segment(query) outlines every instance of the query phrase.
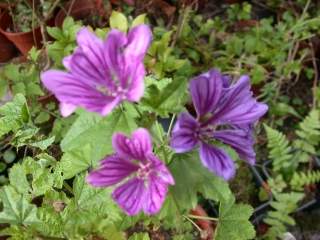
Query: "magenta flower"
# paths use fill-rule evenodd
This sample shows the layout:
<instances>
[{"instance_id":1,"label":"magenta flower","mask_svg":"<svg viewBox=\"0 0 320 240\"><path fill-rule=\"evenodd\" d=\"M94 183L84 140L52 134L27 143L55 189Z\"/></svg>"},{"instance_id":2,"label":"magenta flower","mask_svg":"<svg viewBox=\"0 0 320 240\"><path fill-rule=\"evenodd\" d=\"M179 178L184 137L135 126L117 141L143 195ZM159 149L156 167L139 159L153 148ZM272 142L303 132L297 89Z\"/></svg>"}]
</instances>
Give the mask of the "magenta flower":
<instances>
[{"instance_id":1,"label":"magenta flower","mask_svg":"<svg viewBox=\"0 0 320 240\"><path fill-rule=\"evenodd\" d=\"M152 34L148 26L144 25L140 25L130 30L127 36L122 32L114 29L110 31L106 40L101 40L86 28L82 28L77 35L77 42L78 46L73 54L63 59L63 63L67 71L51 70L42 73L41 77L42 81L46 88L52 92L60 102L60 108L62 116L67 116L73 113L77 107L82 107L89 111L96 112L104 116L111 112L118 104L125 100L133 102L138 101L143 96L144 88L143 80L145 75L145 69L143 63L144 54L145 55L152 38Z\"/></svg>"},{"instance_id":2,"label":"magenta flower","mask_svg":"<svg viewBox=\"0 0 320 240\"><path fill-rule=\"evenodd\" d=\"M166 197L168 185L174 185L174 179L164 163L155 156L152 151L152 143L150 135L146 129L140 128L133 133L131 139L120 133L113 134L112 145L117 152L101 161L101 165L99 169L91 172L87 177L87 182L96 187L106 187L121 183L113 192L112 197L128 215L135 215L141 211L147 214L154 214L159 211Z\"/></svg>"},{"instance_id":3,"label":"magenta flower","mask_svg":"<svg viewBox=\"0 0 320 240\"><path fill-rule=\"evenodd\" d=\"M189 87L193 102L197 115L196 119L188 113L182 113L179 117L172 133L171 146L177 153L187 152L199 145L200 158L204 166L217 175L222 177L227 180L234 176L235 172L235 168L234 163L227 153L221 148L214 146L211 142L218 140L232 147L238 153L239 157L245 160L250 164L255 164L255 153L253 147L254 143L253 134L253 125L259 118L265 114L268 108L266 104L259 103L253 98L250 89L250 81L248 76L242 76L235 84L231 85L229 77L223 76L218 70L212 70L191 80Z\"/></svg>"}]
</instances>

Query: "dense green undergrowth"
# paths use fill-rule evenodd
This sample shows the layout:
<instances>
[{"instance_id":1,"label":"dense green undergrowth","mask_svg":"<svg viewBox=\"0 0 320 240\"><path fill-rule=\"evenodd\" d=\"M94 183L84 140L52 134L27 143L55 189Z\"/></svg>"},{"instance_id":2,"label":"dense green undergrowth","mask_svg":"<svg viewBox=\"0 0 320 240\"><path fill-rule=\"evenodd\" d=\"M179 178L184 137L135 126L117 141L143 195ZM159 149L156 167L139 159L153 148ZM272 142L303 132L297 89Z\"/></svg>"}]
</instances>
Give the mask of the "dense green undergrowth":
<instances>
[{"instance_id":1,"label":"dense green undergrowth","mask_svg":"<svg viewBox=\"0 0 320 240\"><path fill-rule=\"evenodd\" d=\"M76 46L76 34L83 24L69 17L65 19L62 28L46 27L51 39L42 50L31 49L25 63L9 63L0 68L0 95L2 99L0 109L0 163L1 179L0 199L2 204L0 215L1 230L0 235L8 236L12 239L116 239L152 240L155 233L169 236L175 240L197 239L203 232L197 225L197 219L189 213L200 201L210 214L214 205L216 214L208 217L215 227L214 240L269 239L281 238L290 226L295 225L294 213L300 205L316 195L320 175L316 161L319 154L320 128L318 74L317 45L320 23L319 13L314 1L298 1L291 7L279 1L268 1L269 16L256 19L257 5L247 3L222 6L222 14L210 18L189 6L179 9L179 17L171 27L166 26L165 21L144 14L134 18L132 9L128 8L122 13L113 11L108 25L91 30L104 39L111 27L124 31L142 23L149 23L153 29L153 40L145 60L148 75L145 79L145 93L140 105L126 103L105 117L79 109L70 117L62 118L59 113L56 99L40 85L40 73L49 67L63 69L62 59L73 52ZM188 92L188 82L193 76L213 67L237 77L244 73L250 75L254 95L269 105L269 112L256 127L257 170L262 173L261 166L265 166L269 174L263 186L253 186L257 190L244 193L255 196L244 203L239 201L237 189L230 190L229 183L213 175L202 166L196 153L176 154L168 146L172 125L178 113L186 109L190 103ZM169 190L168 196L159 214L154 216L139 215L134 217L126 216L112 200L110 189L93 188L84 181L87 172L96 167L101 159L112 152L111 137L117 131L129 134L138 127L149 128L154 142L154 152L167 164L175 179L176 185ZM255 207L268 200L271 195L270 205L263 220L257 225L268 224L267 231L262 232L250 222ZM169 131L159 119L171 121ZM231 149L226 150L235 158L240 171L239 160ZM250 185L256 180L249 178Z\"/></svg>"}]
</instances>

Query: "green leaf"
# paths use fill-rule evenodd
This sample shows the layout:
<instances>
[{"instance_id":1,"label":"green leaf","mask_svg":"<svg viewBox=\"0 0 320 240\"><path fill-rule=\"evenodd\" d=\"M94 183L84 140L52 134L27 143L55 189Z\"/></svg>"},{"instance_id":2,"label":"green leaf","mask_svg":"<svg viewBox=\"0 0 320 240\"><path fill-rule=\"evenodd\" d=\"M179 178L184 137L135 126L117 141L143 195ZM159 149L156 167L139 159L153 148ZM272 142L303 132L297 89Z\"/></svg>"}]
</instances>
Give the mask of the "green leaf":
<instances>
[{"instance_id":1,"label":"green leaf","mask_svg":"<svg viewBox=\"0 0 320 240\"><path fill-rule=\"evenodd\" d=\"M61 159L59 164L62 172L64 173L64 179L68 179L73 177L77 174L83 171L88 169L92 164L92 158L91 160L92 152L92 148L91 146L87 144L81 148L72 150L65 153L64 154Z\"/></svg>"},{"instance_id":2,"label":"green leaf","mask_svg":"<svg viewBox=\"0 0 320 240\"><path fill-rule=\"evenodd\" d=\"M39 124L47 122L50 118L50 114L46 112L43 112L43 111L39 113L39 115L35 118L34 122L37 124Z\"/></svg>"},{"instance_id":3,"label":"green leaf","mask_svg":"<svg viewBox=\"0 0 320 240\"><path fill-rule=\"evenodd\" d=\"M0 191L0 198L3 204L3 210L0 214L0 223L6 223L20 225L29 225L40 222L39 221L36 214L37 213L37 209L35 205L31 204L25 199L23 195L18 193L10 186L4 186Z\"/></svg>"},{"instance_id":4,"label":"green leaf","mask_svg":"<svg viewBox=\"0 0 320 240\"><path fill-rule=\"evenodd\" d=\"M39 148L44 151L45 150L55 141L55 137L53 136L54 137L50 137L46 139L45 139L35 142L28 144L31 146Z\"/></svg>"},{"instance_id":5,"label":"green leaf","mask_svg":"<svg viewBox=\"0 0 320 240\"><path fill-rule=\"evenodd\" d=\"M291 147L289 143L289 142L284 134L276 130L271 128L266 125L264 125L267 135L268 141L269 157L273 162L272 161L273 168L275 171L279 171L281 169L285 169L291 166L292 168L290 160L294 157L291 153L292 148Z\"/></svg>"},{"instance_id":6,"label":"green leaf","mask_svg":"<svg viewBox=\"0 0 320 240\"><path fill-rule=\"evenodd\" d=\"M16 158L16 153L13 151L9 149L5 151L3 155L3 158L5 162L9 164L13 162Z\"/></svg>"},{"instance_id":7,"label":"green leaf","mask_svg":"<svg viewBox=\"0 0 320 240\"><path fill-rule=\"evenodd\" d=\"M294 192L286 193L279 193L273 192L274 200L270 204L270 206L275 209L268 211L267 216L264 220L264 222L271 226L266 234L268 239L272 239L281 238L286 231L286 225L295 225L295 221L289 214L293 213L297 208L297 203L303 199L304 195L303 193Z\"/></svg>"},{"instance_id":8,"label":"green leaf","mask_svg":"<svg viewBox=\"0 0 320 240\"><path fill-rule=\"evenodd\" d=\"M109 20L110 22L110 27L113 28L119 29L121 31L126 32L128 28L128 24L127 19L122 13L116 11L112 11L112 13Z\"/></svg>"},{"instance_id":9,"label":"green leaf","mask_svg":"<svg viewBox=\"0 0 320 240\"><path fill-rule=\"evenodd\" d=\"M231 192L229 188L227 183L222 179L216 176L203 167L197 153L193 152L188 154L181 154L175 155L172 161L169 166L175 180L175 185L171 187L171 191L172 195L177 202L180 209L184 209L188 210L195 207L198 201L197 193L199 192L203 194L207 198L217 201L225 201L230 198ZM186 173L188 174L186 178Z\"/></svg>"},{"instance_id":10,"label":"green leaf","mask_svg":"<svg viewBox=\"0 0 320 240\"><path fill-rule=\"evenodd\" d=\"M133 21L131 25L131 29L132 28L134 27L145 23L146 14L142 14L138 16L133 20Z\"/></svg>"},{"instance_id":11,"label":"green leaf","mask_svg":"<svg viewBox=\"0 0 320 240\"><path fill-rule=\"evenodd\" d=\"M34 239L33 231L31 228L27 228L23 226L11 225L11 226L4 229L0 230L0 236L10 236L9 240L19 240Z\"/></svg>"},{"instance_id":12,"label":"green leaf","mask_svg":"<svg viewBox=\"0 0 320 240\"><path fill-rule=\"evenodd\" d=\"M86 144L90 144L94 150L92 158L92 161L96 161L101 159L108 154L112 153L112 137L113 133L118 131L123 132L128 134L137 128L135 121L136 116L137 118L137 113L133 106L129 104L126 105L123 105L123 109L119 108L112 112L111 114L104 118L94 113L85 112L81 113L70 129L61 143L61 149L65 152L75 149L79 149L86 145Z\"/></svg>"},{"instance_id":13,"label":"green leaf","mask_svg":"<svg viewBox=\"0 0 320 240\"><path fill-rule=\"evenodd\" d=\"M148 233L135 233L127 240L150 240L149 235Z\"/></svg>"},{"instance_id":14,"label":"green leaf","mask_svg":"<svg viewBox=\"0 0 320 240\"><path fill-rule=\"evenodd\" d=\"M52 162L49 164L43 164L43 159L38 161L35 161L32 157L28 157L23 160L24 174L25 175L19 177L22 178L26 178L26 176L29 176L32 180L31 184L32 188L33 189L29 191L33 194L31 195L35 197L45 194L48 191L52 190L53 185L58 181L60 180L58 175L57 175L55 170L52 174L52 168L49 168L50 165L54 165L56 164Z\"/></svg>"},{"instance_id":15,"label":"green leaf","mask_svg":"<svg viewBox=\"0 0 320 240\"><path fill-rule=\"evenodd\" d=\"M34 196L39 196L44 194L48 191L52 190L52 186L53 186L55 180L53 176L48 169L38 168L38 170L37 171L33 173L33 177L32 186L33 190L32 192Z\"/></svg>"},{"instance_id":16,"label":"green leaf","mask_svg":"<svg viewBox=\"0 0 320 240\"><path fill-rule=\"evenodd\" d=\"M57 40L63 39L64 35L63 37L63 33L60 28L56 27L47 27L47 31L49 35Z\"/></svg>"},{"instance_id":17,"label":"green leaf","mask_svg":"<svg viewBox=\"0 0 320 240\"><path fill-rule=\"evenodd\" d=\"M75 24L75 23L72 17L66 17L63 22L62 28L64 33L69 31Z\"/></svg>"},{"instance_id":18,"label":"green leaf","mask_svg":"<svg viewBox=\"0 0 320 240\"><path fill-rule=\"evenodd\" d=\"M255 236L255 231L253 226L250 222L249 219L253 212L253 208L251 206L243 204L235 204L235 200L232 196L228 201L220 203L219 212L219 218L217 228L215 234L215 240L227 240L225 239L240 240L253 239Z\"/></svg>"},{"instance_id":19,"label":"green leaf","mask_svg":"<svg viewBox=\"0 0 320 240\"><path fill-rule=\"evenodd\" d=\"M0 107L0 137L5 134L11 131L16 130L29 121L29 112L26 101L25 97L21 94L17 94L14 98L12 102L9 102L4 105Z\"/></svg>"},{"instance_id":20,"label":"green leaf","mask_svg":"<svg viewBox=\"0 0 320 240\"><path fill-rule=\"evenodd\" d=\"M61 214L62 218L64 222L65 231L69 239L73 237L76 238L79 231L84 232L90 233L95 232L103 232L108 229L117 221L121 220L120 213L120 209L116 206L111 197L111 189L99 188L94 188L88 185L85 180L85 174L81 174L76 177L74 181L73 188L74 197Z\"/></svg>"},{"instance_id":21,"label":"green leaf","mask_svg":"<svg viewBox=\"0 0 320 240\"><path fill-rule=\"evenodd\" d=\"M30 49L32 50L29 50L28 55L28 57L31 61L36 62L40 54L40 50L39 50L35 47L34 46Z\"/></svg>"},{"instance_id":22,"label":"green leaf","mask_svg":"<svg viewBox=\"0 0 320 240\"><path fill-rule=\"evenodd\" d=\"M184 107L183 105L186 99L187 85L187 79L184 77L178 77L173 79L171 83L167 84L167 80L162 83L167 85L162 89L155 89L150 89L151 92L144 98L142 104L152 110L159 114L160 116L165 117L169 115L169 113L177 113L181 111Z\"/></svg>"},{"instance_id":23,"label":"green leaf","mask_svg":"<svg viewBox=\"0 0 320 240\"><path fill-rule=\"evenodd\" d=\"M27 194L30 190L29 182L28 181L26 177L26 172L23 165L16 163L18 164L13 165L10 170L9 172L9 176L10 184L16 189L18 193L23 194Z\"/></svg>"}]
</instances>

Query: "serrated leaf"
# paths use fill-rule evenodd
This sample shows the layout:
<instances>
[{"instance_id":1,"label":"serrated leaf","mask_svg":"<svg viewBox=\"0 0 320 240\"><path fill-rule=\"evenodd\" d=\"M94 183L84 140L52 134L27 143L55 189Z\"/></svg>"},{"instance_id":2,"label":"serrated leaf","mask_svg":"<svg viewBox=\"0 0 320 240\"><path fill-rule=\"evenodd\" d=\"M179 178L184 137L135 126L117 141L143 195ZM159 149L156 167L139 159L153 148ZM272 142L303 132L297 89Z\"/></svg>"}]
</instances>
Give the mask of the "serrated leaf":
<instances>
[{"instance_id":1,"label":"serrated leaf","mask_svg":"<svg viewBox=\"0 0 320 240\"><path fill-rule=\"evenodd\" d=\"M3 186L0 191L0 198L3 204L3 210L0 214L0 223L18 224L29 225L39 222L37 215L37 209L35 205L31 204L27 201L23 195L16 192L13 187L9 186Z\"/></svg>"},{"instance_id":2,"label":"serrated leaf","mask_svg":"<svg viewBox=\"0 0 320 240\"><path fill-rule=\"evenodd\" d=\"M231 196L231 192L226 182L220 178L216 176L203 167L201 163L197 153L192 153L175 155L172 161L169 166L175 180L175 185L171 188L171 192L178 204L180 209L186 209L188 210L194 208L196 205L198 200L197 193L199 192L203 194L206 198L211 199L217 201L226 201Z\"/></svg>"},{"instance_id":3,"label":"serrated leaf","mask_svg":"<svg viewBox=\"0 0 320 240\"><path fill-rule=\"evenodd\" d=\"M225 239L240 240L253 239L255 236L255 231L253 225L250 223L249 219L253 212L253 208L251 206L243 204L235 204L235 200L232 196L228 201L224 202L220 202L219 213L219 218L218 223L215 234L215 240L227 240Z\"/></svg>"},{"instance_id":4,"label":"serrated leaf","mask_svg":"<svg viewBox=\"0 0 320 240\"><path fill-rule=\"evenodd\" d=\"M167 117L171 113L177 113L181 111L184 107L183 105L185 100L187 88L187 79L184 77L178 77L174 79L168 84L155 95L154 91L150 94L150 97L144 98L142 104L149 107L149 108L163 117Z\"/></svg>"},{"instance_id":5,"label":"serrated leaf","mask_svg":"<svg viewBox=\"0 0 320 240\"><path fill-rule=\"evenodd\" d=\"M73 186L74 200L77 206L82 209L86 209L95 211L105 217L108 216L112 221L120 219L119 218L120 209L117 208L111 197L111 189L101 188L95 188L89 185L85 180L85 174L81 174L75 178Z\"/></svg>"},{"instance_id":6,"label":"serrated leaf","mask_svg":"<svg viewBox=\"0 0 320 240\"><path fill-rule=\"evenodd\" d=\"M11 226L4 229L0 230L0 236L10 236L9 240L23 240L32 239L34 238L33 231L31 228L27 228L23 226L11 225Z\"/></svg>"},{"instance_id":7,"label":"serrated leaf","mask_svg":"<svg viewBox=\"0 0 320 240\"><path fill-rule=\"evenodd\" d=\"M9 102L4 105L0 107L0 137L5 134L11 131L16 130L24 124L28 122L29 120L29 113L25 97L21 94L17 94L14 98L13 101Z\"/></svg>"},{"instance_id":8,"label":"serrated leaf","mask_svg":"<svg viewBox=\"0 0 320 240\"><path fill-rule=\"evenodd\" d=\"M65 153L63 155L60 161L59 166L61 170L64 174L63 174L64 179L68 179L73 177L77 174L83 171L88 169L92 164L92 148L91 146L87 144L81 148L72 150Z\"/></svg>"},{"instance_id":9,"label":"serrated leaf","mask_svg":"<svg viewBox=\"0 0 320 240\"><path fill-rule=\"evenodd\" d=\"M137 113L133 107L129 105L124 105L125 107L123 110L118 108L111 114L104 118L94 113L85 112L81 114L72 126L61 143L61 147L64 152L70 151L74 149L79 149L88 144L90 144L94 149L92 159L92 161L96 161L100 160L108 154L112 153L113 151L111 142L113 133L117 131L123 132L128 134L137 128L135 121L136 116L137 118Z\"/></svg>"},{"instance_id":10,"label":"serrated leaf","mask_svg":"<svg viewBox=\"0 0 320 240\"><path fill-rule=\"evenodd\" d=\"M55 136L51 136L53 137L50 137L46 139L39 141L31 143L28 145L39 148L44 151L45 150L55 141Z\"/></svg>"},{"instance_id":11,"label":"serrated leaf","mask_svg":"<svg viewBox=\"0 0 320 240\"><path fill-rule=\"evenodd\" d=\"M16 189L18 193L23 194L27 194L30 190L30 186L28 181L26 177L26 172L23 165L17 163L10 168L9 172L9 176L10 184Z\"/></svg>"},{"instance_id":12,"label":"serrated leaf","mask_svg":"<svg viewBox=\"0 0 320 240\"><path fill-rule=\"evenodd\" d=\"M93 232L103 232L114 224L114 222L120 220L120 210L114 203L110 195L111 191L110 189L98 188L94 188L87 184L85 180L85 174L81 174L76 177L74 181L73 187L74 197L66 207L61 214L64 224L65 232L69 239L72 238L76 238L79 231L84 232L92 233Z\"/></svg>"}]
</instances>

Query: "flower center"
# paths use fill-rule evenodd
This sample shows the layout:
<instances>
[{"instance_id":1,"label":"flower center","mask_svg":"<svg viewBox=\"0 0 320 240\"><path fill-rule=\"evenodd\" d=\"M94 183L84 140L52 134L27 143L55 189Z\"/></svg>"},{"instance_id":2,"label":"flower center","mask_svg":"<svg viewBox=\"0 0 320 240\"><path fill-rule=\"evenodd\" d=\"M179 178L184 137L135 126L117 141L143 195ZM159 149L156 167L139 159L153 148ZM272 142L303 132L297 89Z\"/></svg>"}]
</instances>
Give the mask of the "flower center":
<instances>
[{"instance_id":1,"label":"flower center","mask_svg":"<svg viewBox=\"0 0 320 240\"><path fill-rule=\"evenodd\" d=\"M197 138L203 141L207 142L211 140L213 136L213 134L216 128L216 126L212 125L206 125L208 126L200 127L195 131L195 133Z\"/></svg>"},{"instance_id":2,"label":"flower center","mask_svg":"<svg viewBox=\"0 0 320 240\"><path fill-rule=\"evenodd\" d=\"M151 164L150 162L145 164L141 163L139 164L139 168L140 167L137 172L137 176L139 179L146 180L149 176L152 171Z\"/></svg>"},{"instance_id":3,"label":"flower center","mask_svg":"<svg viewBox=\"0 0 320 240\"><path fill-rule=\"evenodd\" d=\"M95 87L97 88L96 89L100 92L105 95L111 95L111 94L110 90L105 86L99 85Z\"/></svg>"},{"instance_id":4,"label":"flower center","mask_svg":"<svg viewBox=\"0 0 320 240\"><path fill-rule=\"evenodd\" d=\"M101 93L104 95L109 96L115 97L120 96L122 100L126 99L127 89L123 89L122 87L118 86L116 90L111 90L106 87L106 86L105 86L100 85L96 86L96 89Z\"/></svg>"}]
</instances>

